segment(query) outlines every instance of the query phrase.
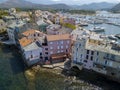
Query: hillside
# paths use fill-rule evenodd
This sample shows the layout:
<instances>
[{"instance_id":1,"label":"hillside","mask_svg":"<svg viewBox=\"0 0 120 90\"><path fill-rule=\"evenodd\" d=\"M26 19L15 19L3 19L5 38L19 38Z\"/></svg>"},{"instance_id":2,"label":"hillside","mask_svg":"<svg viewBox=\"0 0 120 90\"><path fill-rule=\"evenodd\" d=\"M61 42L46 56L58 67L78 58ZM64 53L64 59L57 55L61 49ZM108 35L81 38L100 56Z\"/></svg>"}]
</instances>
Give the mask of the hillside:
<instances>
[{"instance_id":1,"label":"hillside","mask_svg":"<svg viewBox=\"0 0 120 90\"><path fill-rule=\"evenodd\" d=\"M103 2L99 3L96 3L86 4L79 6L74 6L75 9L79 9L88 10L97 10L106 9L110 9L116 4L111 3Z\"/></svg>"},{"instance_id":2,"label":"hillside","mask_svg":"<svg viewBox=\"0 0 120 90\"><path fill-rule=\"evenodd\" d=\"M65 4L54 4L48 5L40 4L36 4L28 1L22 0L8 0L8 1L1 3L0 4L0 8L10 8L14 7L21 8L36 8L43 9L48 8L51 9L49 8L62 9L70 9L71 7Z\"/></svg>"},{"instance_id":3,"label":"hillside","mask_svg":"<svg viewBox=\"0 0 120 90\"><path fill-rule=\"evenodd\" d=\"M115 11L120 11L120 3L116 5L110 10Z\"/></svg>"}]
</instances>

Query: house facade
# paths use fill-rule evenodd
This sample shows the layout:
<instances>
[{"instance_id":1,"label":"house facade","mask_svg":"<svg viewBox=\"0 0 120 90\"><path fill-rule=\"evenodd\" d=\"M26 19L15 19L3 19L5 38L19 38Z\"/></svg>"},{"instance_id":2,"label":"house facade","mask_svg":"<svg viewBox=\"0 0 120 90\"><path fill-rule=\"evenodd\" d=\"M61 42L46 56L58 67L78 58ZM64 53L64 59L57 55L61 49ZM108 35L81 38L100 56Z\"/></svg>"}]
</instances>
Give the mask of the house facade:
<instances>
[{"instance_id":1,"label":"house facade","mask_svg":"<svg viewBox=\"0 0 120 90\"><path fill-rule=\"evenodd\" d=\"M47 35L47 37L46 35L47 45L43 45L43 52L44 60L51 63L63 61L65 60L65 58L69 56L71 51L71 39L69 34L66 34L62 35Z\"/></svg>"},{"instance_id":2,"label":"house facade","mask_svg":"<svg viewBox=\"0 0 120 90\"><path fill-rule=\"evenodd\" d=\"M77 36L73 45L72 54L72 58L73 62L72 65L75 66L76 66L81 69L82 68L84 68L94 70L94 71L109 77L114 80L116 80L120 81L120 77L119 73L120 69L120 61L119 63L120 59L119 60L120 56L120 44L109 40L104 37L103 37L100 35L92 33L87 34L85 33L81 33L81 36L80 34ZM79 32L83 32L83 30L79 30ZM74 32L74 34L73 37L75 34ZM78 32L77 30L76 32Z\"/></svg>"},{"instance_id":3,"label":"house facade","mask_svg":"<svg viewBox=\"0 0 120 90\"><path fill-rule=\"evenodd\" d=\"M41 61L40 56L42 52L42 47L41 43L37 42L39 41L34 41L33 39L23 38L19 40L21 48L21 53L23 57L23 59L26 65L29 66L33 65L40 62Z\"/></svg>"}]
</instances>

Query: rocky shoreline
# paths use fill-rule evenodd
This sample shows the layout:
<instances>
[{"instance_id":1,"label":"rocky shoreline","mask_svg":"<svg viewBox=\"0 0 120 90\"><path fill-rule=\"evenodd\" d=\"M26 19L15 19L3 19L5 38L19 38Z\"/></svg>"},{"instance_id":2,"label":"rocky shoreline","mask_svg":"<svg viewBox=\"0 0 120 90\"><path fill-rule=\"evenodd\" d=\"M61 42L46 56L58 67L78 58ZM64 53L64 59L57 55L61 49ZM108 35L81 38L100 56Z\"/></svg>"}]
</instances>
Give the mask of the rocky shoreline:
<instances>
[{"instance_id":1,"label":"rocky shoreline","mask_svg":"<svg viewBox=\"0 0 120 90\"><path fill-rule=\"evenodd\" d=\"M25 76L26 76L28 80L34 80L36 76L39 76L40 72L44 72L42 73L47 72L48 74L52 73L53 75L53 77L50 78L54 78L54 76L60 76L58 77L61 78L64 84L64 90L103 90L103 89L99 87L92 84L90 84L84 81L85 80L81 80L77 78L75 77L77 76L67 76L63 74L62 73L63 69L57 67L57 68L50 69L46 68L43 68L38 65L39 66L36 66L31 69L25 71Z\"/></svg>"}]
</instances>

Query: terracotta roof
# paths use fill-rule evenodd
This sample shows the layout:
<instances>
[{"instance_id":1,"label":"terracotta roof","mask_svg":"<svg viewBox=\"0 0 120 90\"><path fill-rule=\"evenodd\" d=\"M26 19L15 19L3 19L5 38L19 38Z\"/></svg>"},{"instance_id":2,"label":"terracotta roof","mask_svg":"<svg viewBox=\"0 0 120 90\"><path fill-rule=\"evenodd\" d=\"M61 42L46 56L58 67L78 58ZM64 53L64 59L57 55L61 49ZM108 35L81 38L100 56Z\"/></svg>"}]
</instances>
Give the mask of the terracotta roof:
<instances>
[{"instance_id":1,"label":"terracotta roof","mask_svg":"<svg viewBox=\"0 0 120 90\"><path fill-rule=\"evenodd\" d=\"M37 30L28 30L24 32L23 35L28 36L35 33L41 33L41 34L43 33Z\"/></svg>"},{"instance_id":2,"label":"terracotta roof","mask_svg":"<svg viewBox=\"0 0 120 90\"><path fill-rule=\"evenodd\" d=\"M66 40L70 39L70 35L68 34L64 34L62 35L47 35L47 40L50 41L65 40Z\"/></svg>"},{"instance_id":3,"label":"terracotta roof","mask_svg":"<svg viewBox=\"0 0 120 90\"><path fill-rule=\"evenodd\" d=\"M25 37L19 40L21 46L24 47L28 45L34 41L33 39L28 39Z\"/></svg>"}]
</instances>

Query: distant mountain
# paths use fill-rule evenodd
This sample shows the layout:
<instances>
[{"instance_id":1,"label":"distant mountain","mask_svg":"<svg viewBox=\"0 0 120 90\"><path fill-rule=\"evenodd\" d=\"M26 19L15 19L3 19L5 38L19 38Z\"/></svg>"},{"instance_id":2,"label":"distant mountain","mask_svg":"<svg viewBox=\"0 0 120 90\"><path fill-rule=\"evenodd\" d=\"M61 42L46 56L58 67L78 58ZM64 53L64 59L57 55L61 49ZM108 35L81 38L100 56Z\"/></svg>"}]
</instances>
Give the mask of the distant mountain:
<instances>
[{"instance_id":1,"label":"distant mountain","mask_svg":"<svg viewBox=\"0 0 120 90\"><path fill-rule=\"evenodd\" d=\"M120 3L116 5L110 10L115 11L120 11Z\"/></svg>"},{"instance_id":2,"label":"distant mountain","mask_svg":"<svg viewBox=\"0 0 120 90\"><path fill-rule=\"evenodd\" d=\"M52 4L50 5L38 4L27 1L23 0L8 0L8 1L1 3L0 4L0 8L10 8L14 7L17 8L15 7L22 8L36 8L43 9L48 8L51 9L49 8L60 9L70 9L71 7L65 4ZM42 0L45 1L47 0Z\"/></svg>"},{"instance_id":3,"label":"distant mountain","mask_svg":"<svg viewBox=\"0 0 120 90\"><path fill-rule=\"evenodd\" d=\"M111 3L103 2L99 3L96 3L86 4L79 6L77 5L76 7L74 4L73 8L77 9L90 10L97 10L106 9L110 9L116 4Z\"/></svg>"},{"instance_id":4,"label":"distant mountain","mask_svg":"<svg viewBox=\"0 0 120 90\"><path fill-rule=\"evenodd\" d=\"M33 7L31 6L36 5L32 3L24 0L9 0L0 4L0 8L5 8L18 7Z\"/></svg>"}]
</instances>

